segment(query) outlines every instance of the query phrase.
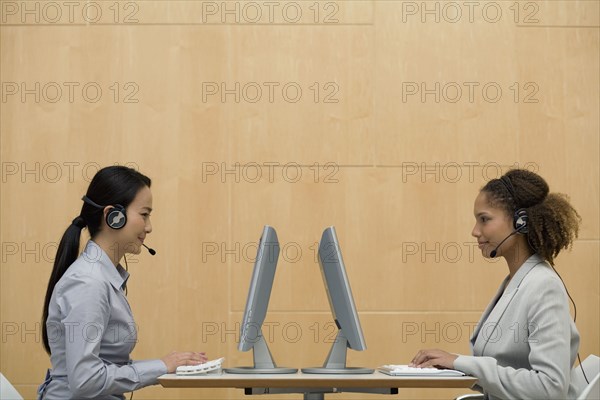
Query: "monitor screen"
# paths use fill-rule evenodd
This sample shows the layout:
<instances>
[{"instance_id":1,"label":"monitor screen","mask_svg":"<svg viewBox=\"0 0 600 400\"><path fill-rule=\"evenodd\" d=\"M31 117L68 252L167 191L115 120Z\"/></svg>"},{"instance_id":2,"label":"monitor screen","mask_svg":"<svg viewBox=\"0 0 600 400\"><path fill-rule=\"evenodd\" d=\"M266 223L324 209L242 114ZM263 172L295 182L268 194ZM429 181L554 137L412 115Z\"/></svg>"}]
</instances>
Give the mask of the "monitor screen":
<instances>
[{"instance_id":1,"label":"monitor screen","mask_svg":"<svg viewBox=\"0 0 600 400\"><path fill-rule=\"evenodd\" d=\"M258 339L267 311L278 260L280 249L277 235L275 229L269 226L265 226L258 244L257 254L252 275L244 314L241 327L241 335L238 347L238 351L249 351L254 345Z\"/></svg>"},{"instance_id":2,"label":"monitor screen","mask_svg":"<svg viewBox=\"0 0 600 400\"><path fill-rule=\"evenodd\" d=\"M253 350L253 366L225 368L225 372L243 374L261 373L266 374L275 374L295 373L298 369L277 367L262 333L262 325L266 316L280 250L278 239L275 229L267 225L264 228L258 245L257 254L252 275L245 309L240 330L240 340L238 346L239 351L246 351Z\"/></svg>"},{"instance_id":3,"label":"monitor screen","mask_svg":"<svg viewBox=\"0 0 600 400\"><path fill-rule=\"evenodd\" d=\"M359 351L366 350L366 345L353 297L336 232L334 227L328 227L323 233L319 246L318 258L321 272L324 280L331 309L337 325L339 329L343 330L351 349Z\"/></svg>"},{"instance_id":4,"label":"monitor screen","mask_svg":"<svg viewBox=\"0 0 600 400\"><path fill-rule=\"evenodd\" d=\"M347 348L359 351L366 350L366 345L342 256L340 247L334 226L324 229L319 246L318 256L320 268L325 285L330 306L335 322L338 328L338 334L324 363L323 367L309 368L303 368L302 373L323 374L366 374L373 373L374 369L359 367L346 367Z\"/></svg>"}]
</instances>

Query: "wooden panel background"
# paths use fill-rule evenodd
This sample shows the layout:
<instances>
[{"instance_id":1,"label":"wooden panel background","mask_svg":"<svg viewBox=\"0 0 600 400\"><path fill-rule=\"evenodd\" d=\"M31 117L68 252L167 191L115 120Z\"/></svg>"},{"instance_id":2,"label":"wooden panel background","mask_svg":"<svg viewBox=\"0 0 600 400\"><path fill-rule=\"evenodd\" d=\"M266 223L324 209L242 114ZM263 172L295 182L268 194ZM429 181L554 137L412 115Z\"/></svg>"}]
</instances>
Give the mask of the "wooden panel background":
<instances>
[{"instance_id":1,"label":"wooden panel background","mask_svg":"<svg viewBox=\"0 0 600 400\"><path fill-rule=\"evenodd\" d=\"M80 208L80 198L98 167L115 163L131 165L153 178L153 232L147 241L159 254L130 257L130 299L139 327L139 341L133 355L135 359L158 358L172 350L201 349L212 358L226 356L228 366L251 363L251 355L235 349L257 242L264 223L276 227L283 248L267 317L270 348L279 364L301 367L321 364L330 346L331 316L315 256L315 244L325 226L336 225L369 350L349 353L350 365L405 363L420 348L437 347L468 354L468 334L507 271L504 263L482 259L471 236L473 199L481 185L515 165L534 169L547 179L553 191L568 193L584 221L573 250L558 257L557 264L578 306L577 323L582 336L581 357L600 352L598 315L600 299L599 2L595 0L445 2L441 1L276 1L273 6L248 1L76 1L71 3L3 0L1 4L1 245L1 371L26 398L33 398L50 360L41 348L39 323L44 292L58 240ZM135 393L135 399L242 398L241 390L169 390L154 386ZM460 390L404 390L397 398L451 398ZM337 399L376 398L364 395L336 394ZM229 91L221 98L221 83Z\"/></svg>"}]
</instances>

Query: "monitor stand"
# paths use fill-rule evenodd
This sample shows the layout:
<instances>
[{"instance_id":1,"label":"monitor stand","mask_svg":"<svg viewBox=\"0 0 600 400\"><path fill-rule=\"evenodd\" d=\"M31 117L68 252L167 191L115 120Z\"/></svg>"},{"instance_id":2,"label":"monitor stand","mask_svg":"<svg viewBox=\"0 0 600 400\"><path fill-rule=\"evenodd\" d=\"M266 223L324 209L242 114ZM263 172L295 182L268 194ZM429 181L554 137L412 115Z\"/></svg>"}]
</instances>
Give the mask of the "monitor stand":
<instances>
[{"instance_id":1,"label":"monitor stand","mask_svg":"<svg viewBox=\"0 0 600 400\"><path fill-rule=\"evenodd\" d=\"M225 368L224 371L231 374L289 374L296 373L299 369L280 367L278 367L274 361L267 344L262 334L262 329L256 341L253 346L253 354L254 366Z\"/></svg>"},{"instance_id":2,"label":"monitor stand","mask_svg":"<svg viewBox=\"0 0 600 400\"><path fill-rule=\"evenodd\" d=\"M328 355L323 367L304 368L300 369L303 373L312 374L369 374L374 373L374 369L359 367L346 367L346 360L348 344L348 340L341 329L340 329Z\"/></svg>"}]
</instances>

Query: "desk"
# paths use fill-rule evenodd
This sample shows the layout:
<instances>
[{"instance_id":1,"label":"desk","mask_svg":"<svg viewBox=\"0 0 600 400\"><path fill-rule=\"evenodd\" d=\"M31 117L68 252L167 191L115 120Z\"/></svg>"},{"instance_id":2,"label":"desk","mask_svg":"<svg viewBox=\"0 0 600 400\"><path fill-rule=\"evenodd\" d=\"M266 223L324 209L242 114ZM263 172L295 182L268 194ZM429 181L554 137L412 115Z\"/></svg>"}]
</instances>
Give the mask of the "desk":
<instances>
[{"instance_id":1,"label":"desk","mask_svg":"<svg viewBox=\"0 0 600 400\"><path fill-rule=\"evenodd\" d=\"M470 377L422 377L390 376L377 371L373 374L339 375L322 375L297 373L293 374L233 374L223 373L219 375L187 376L178 376L174 374L167 374L158 378L160 384L166 388L237 388L244 389L246 394L263 394L304 393L304 400L319 400L324 399L324 393L356 392L363 393L398 394L398 388L469 388L477 382L476 378Z\"/></svg>"}]
</instances>

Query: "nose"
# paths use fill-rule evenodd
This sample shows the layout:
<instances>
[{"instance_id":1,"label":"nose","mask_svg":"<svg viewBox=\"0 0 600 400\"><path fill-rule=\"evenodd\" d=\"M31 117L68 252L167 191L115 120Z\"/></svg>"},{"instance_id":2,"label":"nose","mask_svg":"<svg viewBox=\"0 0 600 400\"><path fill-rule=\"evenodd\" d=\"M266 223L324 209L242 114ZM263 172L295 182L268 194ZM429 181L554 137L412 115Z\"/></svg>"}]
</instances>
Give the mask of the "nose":
<instances>
[{"instance_id":1,"label":"nose","mask_svg":"<svg viewBox=\"0 0 600 400\"><path fill-rule=\"evenodd\" d=\"M152 232L152 225L150 221L150 219L148 219L146 224L145 227L145 232L148 234Z\"/></svg>"},{"instance_id":2,"label":"nose","mask_svg":"<svg viewBox=\"0 0 600 400\"><path fill-rule=\"evenodd\" d=\"M472 230L471 235L476 238L478 238L482 235L481 234L479 227L477 223L476 222Z\"/></svg>"}]
</instances>

